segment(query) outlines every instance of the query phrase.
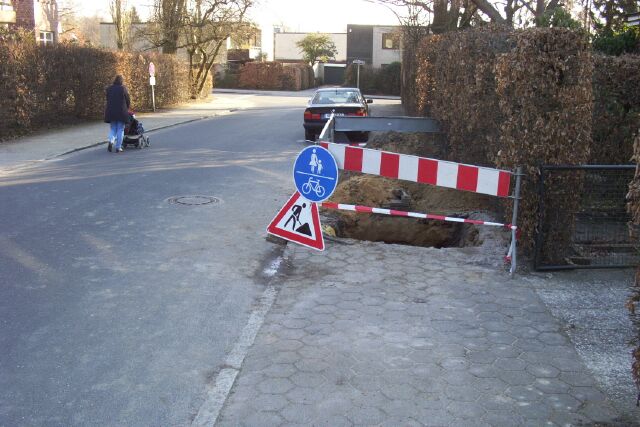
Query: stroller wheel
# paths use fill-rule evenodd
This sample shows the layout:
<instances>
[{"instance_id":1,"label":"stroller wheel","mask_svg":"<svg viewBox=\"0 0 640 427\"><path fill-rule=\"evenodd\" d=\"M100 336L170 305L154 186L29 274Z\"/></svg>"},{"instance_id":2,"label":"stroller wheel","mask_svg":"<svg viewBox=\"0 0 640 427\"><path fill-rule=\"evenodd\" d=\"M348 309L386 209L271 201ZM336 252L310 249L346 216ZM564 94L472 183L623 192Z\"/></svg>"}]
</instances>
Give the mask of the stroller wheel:
<instances>
[{"instance_id":1,"label":"stroller wheel","mask_svg":"<svg viewBox=\"0 0 640 427\"><path fill-rule=\"evenodd\" d=\"M142 149L144 145L144 141L141 139L143 138L139 139L137 143L136 144L136 148L141 149Z\"/></svg>"},{"instance_id":2,"label":"stroller wheel","mask_svg":"<svg viewBox=\"0 0 640 427\"><path fill-rule=\"evenodd\" d=\"M145 138L146 142L146 146L149 147L150 147L150 138L148 137Z\"/></svg>"}]
</instances>

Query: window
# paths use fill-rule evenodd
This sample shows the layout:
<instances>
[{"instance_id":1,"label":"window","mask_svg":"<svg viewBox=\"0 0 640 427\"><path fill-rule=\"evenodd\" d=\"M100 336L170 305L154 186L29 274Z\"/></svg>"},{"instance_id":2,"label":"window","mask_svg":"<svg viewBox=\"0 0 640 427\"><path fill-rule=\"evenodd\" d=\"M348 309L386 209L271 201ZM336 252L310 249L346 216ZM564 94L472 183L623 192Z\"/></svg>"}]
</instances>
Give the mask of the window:
<instances>
[{"instance_id":1,"label":"window","mask_svg":"<svg viewBox=\"0 0 640 427\"><path fill-rule=\"evenodd\" d=\"M11 0L0 0L0 10L13 11L13 8Z\"/></svg>"},{"instance_id":2,"label":"window","mask_svg":"<svg viewBox=\"0 0 640 427\"><path fill-rule=\"evenodd\" d=\"M50 32L43 31L39 32L39 42L43 45L52 44L53 42L53 32Z\"/></svg>"},{"instance_id":3,"label":"window","mask_svg":"<svg viewBox=\"0 0 640 427\"><path fill-rule=\"evenodd\" d=\"M350 91L337 89L337 90L322 91L318 91L313 99L312 104L329 104L352 103L357 103L361 102L360 97L360 93L356 91Z\"/></svg>"},{"instance_id":4,"label":"window","mask_svg":"<svg viewBox=\"0 0 640 427\"><path fill-rule=\"evenodd\" d=\"M399 48L399 38L397 34L393 33L383 33L382 36L382 49L389 49L398 50Z\"/></svg>"}]
</instances>

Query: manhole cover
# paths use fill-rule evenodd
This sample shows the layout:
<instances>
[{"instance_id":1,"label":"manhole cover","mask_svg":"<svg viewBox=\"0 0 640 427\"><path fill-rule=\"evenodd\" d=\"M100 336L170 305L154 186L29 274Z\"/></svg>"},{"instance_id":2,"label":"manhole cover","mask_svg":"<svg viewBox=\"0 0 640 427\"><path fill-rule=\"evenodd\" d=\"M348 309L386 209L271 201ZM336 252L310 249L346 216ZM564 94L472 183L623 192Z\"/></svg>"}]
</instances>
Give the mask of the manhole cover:
<instances>
[{"instance_id":1,"label":"manhole cover","mask_svg":"<svg viewBox=\"0 0 640 427\"><path fill-rule=\"evenodd\" d=\"M184 196L178 196L167 199L168 203L175 204L188 205L193 206L211 204L216 204L220 203L220 199L215 197L199 195L186 195Z\"/></svg>"}]
</instances>

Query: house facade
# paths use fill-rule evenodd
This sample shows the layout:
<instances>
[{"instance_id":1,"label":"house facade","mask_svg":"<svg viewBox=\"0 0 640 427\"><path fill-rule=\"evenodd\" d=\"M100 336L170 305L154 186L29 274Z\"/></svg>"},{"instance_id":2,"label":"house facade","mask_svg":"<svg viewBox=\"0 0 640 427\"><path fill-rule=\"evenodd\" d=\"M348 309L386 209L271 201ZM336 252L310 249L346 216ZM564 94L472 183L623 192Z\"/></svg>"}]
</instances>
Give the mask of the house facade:
<instances>
[{"instance_id":1,"label":"house facade","mask_svg":"<svg viewBox=\"0 0 640 427\"><path fill-rule=\"evenodd\" d=\"M60 23L59 18L58 5L56 0L0 0L0 26L7 28L22 28L34 31L37 40L44 45L55 43L58 41L59 27Z\"/></svg>"},{"instance_id":2,"label":"house facade","mask_svg":"<svg viewBox=\"0 0 640 427\"><path fill-rule=\"evenodd\" d=\"M311 33L287 32L276 32L274 35L274 60L285 62L297 62L303 60L303 55L296 44ZM337 52L334 62L341 63L346 62L347 56L347 33L329 33L327 35L336 46Z\"/></svg>"},{"instance_id":3,"label":"house facade","mask_svg":"<svg viewBox=\"0 0 640 427\"><path fill-rule=\"evenodd\" d=\"M352 25L347 25L347 62L351 63L355 60L362 60L376 68L380 68L394 62L401 62L402 54L401 56L400 33L401 27L397 26Z\"/></svg>"}]
</instances>

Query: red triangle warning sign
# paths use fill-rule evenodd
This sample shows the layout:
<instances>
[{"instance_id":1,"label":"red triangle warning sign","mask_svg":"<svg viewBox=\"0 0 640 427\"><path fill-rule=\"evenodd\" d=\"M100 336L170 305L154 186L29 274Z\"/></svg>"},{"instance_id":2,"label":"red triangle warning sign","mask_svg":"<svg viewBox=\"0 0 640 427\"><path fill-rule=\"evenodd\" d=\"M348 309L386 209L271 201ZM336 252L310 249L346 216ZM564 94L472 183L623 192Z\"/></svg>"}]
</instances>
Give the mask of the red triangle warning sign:
<instances>
[{"instance_id":1,"label":"red triangle warning sign","mask_svg":"<svg viewBox=\"0 0 640 427\"><path fill-rule=\"evenodd\" d=\"M319 211L316 203L306 200L296 191L285 205L278 213L267 228L267 232L274 235L299 244L318 250L323 251L325 247L320 224Z\"/></svg>"}]
</instances>

